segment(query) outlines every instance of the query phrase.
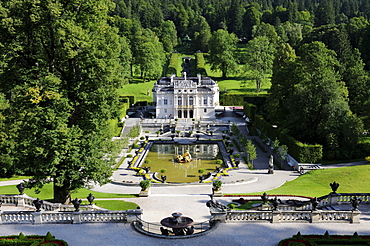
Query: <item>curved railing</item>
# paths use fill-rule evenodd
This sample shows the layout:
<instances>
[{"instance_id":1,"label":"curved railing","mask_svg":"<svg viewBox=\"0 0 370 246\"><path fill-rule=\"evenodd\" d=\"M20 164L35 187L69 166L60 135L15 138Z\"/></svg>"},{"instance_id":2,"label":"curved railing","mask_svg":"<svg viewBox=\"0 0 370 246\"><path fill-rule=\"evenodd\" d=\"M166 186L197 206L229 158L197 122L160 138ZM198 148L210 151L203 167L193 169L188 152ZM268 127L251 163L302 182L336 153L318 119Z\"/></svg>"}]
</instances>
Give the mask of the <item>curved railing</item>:
<instances>
[{"instance_id":1,"label":"curved railing","mask_svg":"<svg viewBox=\"0 0 370 246\"><path fill-rule=\"evenodd\" d=\"M219 222L220 221L211 219L207 221L199 223L192 224L194 231L192 234L178 236L173 233L171 228L164 226L159 223L153 223L144 221L139 218L136 218L138 219L132 223L133 227L139 232L146 235L154 237L172 239L182 239L200 236L207 234L212 231L216 229L218 226ZM163 235L162 231L170 232L167 234L169 235Z\"/></svg>"}]
</instances>

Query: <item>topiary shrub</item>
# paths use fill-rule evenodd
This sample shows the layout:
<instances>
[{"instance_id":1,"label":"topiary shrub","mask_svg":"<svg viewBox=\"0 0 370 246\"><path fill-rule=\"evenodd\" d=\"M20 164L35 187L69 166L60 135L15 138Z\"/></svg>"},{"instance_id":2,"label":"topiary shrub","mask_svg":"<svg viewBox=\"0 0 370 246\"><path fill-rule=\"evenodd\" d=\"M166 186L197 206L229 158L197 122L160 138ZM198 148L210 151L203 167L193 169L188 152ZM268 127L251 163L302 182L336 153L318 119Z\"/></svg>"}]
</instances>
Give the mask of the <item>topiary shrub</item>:
<instances>
[{"instance_id":1,"label":"topiary shrub","mask_svg":"<svg viewBox=\"0 0 370 246\"><path fill-rule=\"evenodd\" d=\"M160 172L162 173L166 173L167 171L167 169L161 169Z\"/></svg>"},{"instance_id":2,"label":"topiary shrub","mask_svg":"<svg viewBox=\"0 0 370 246\"><path fill-rule=\"evenodd\" d=\"M205 171L205 169L199 169L198 172L199 174L203 174Z\"/></svg>"},{"instance_id":3,"label":"topiary shrub","mask_svg":"<svg viewBox=\"0 0 370 246\"><path fill-rule=\"evenodd\" d=\"M151 160L149 159L147 159L143 162L146 164L150 164L151 162Z\"/></svg>"},{"instance_id":4,"label":"topiary shrub","mask_svg":"<svg viewBox=\"0 0 370 246\"><path fill-rule=\"evenodd\" d=\"M139 185L140 185L140 186L143 191L148 189L151 185L151 181L149 180L142 180Z\"/></svg>"},{"instance_id":5,"label":"topiary shrub","mask_svg":"<svg viewBox=\"0 0 370 246\"><path fill-rule=\"evenodd\" d=\"M219 165L223 164L223 160L219 159L217 159L216 162L216 164L220 164Z\"/></svg>"},{"instance_id":6,"label":"topiary shrub","mask_svg":"<svg viewBox=\"0 0 370 246\"><path fill-rule=\"evenodd\" d=\"M131 154L127 154L126 157L128 158L132 158L134 156Z\"/></svg>"}]
</instances>

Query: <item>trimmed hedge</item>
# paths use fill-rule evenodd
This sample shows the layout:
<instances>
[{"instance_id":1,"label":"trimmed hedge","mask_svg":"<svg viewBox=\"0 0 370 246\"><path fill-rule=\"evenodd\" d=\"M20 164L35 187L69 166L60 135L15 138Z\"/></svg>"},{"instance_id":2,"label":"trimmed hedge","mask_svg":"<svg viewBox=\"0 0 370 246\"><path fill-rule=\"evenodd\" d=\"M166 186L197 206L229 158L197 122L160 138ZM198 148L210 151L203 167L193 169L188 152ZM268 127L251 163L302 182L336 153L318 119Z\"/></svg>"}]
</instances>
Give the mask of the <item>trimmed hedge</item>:
<instances>
[{"instance_id":1,"label":"trimmed hedge","mask_svg":"<svg viewBox=\"0 0 370 246\"><path fill-rule=\"evenodd\" d=\"M288 135L283 133L276 128L272 127L272 125L267 122L263 117L259 115L255 115L255 119L254 123L255 127L262 131L269 139L273 140L277 138L281 144L285 144L288 148L289 154L295 158L298 162L303 163L320 163L322 159L323 155L323 145L315 145L305 144L298 141L292 137Z\"/></svg>"},{"instance_id":2,"label":"trimmed hedge","mask_svg":"<svg viewBox=\"0 0 370 246\"><path fill-rule=\"evenodd\" d=\"M195 53L196 63L196 74L201 74L203 76L207 76L207 72L205 66L205 61L203 53Z\"/></svg>"},{"instance_id":3,"label":"trimmed hedge","mask_svg":"<svg viewBox=\"0 0 370 246\"><path fill-rule=\"evenodd\" d=\"M245 102L244 103L243 110L245 115L253 122L255 121L255 117L257 108L255 105Z\"/></svg>"},{"instance_id":4,"label":"trimmed hedge","mask_svg":"<svg viewBox=\"0 0 370 246\"><path fill-rule=\"evenodd\" d=\"M230 106L243 106L244 104L244 95L238 94L229 94L225 93L227 94L220 94L220 103L221 105Z\"/></svg>"},{"instance_id":5,"label":"trimmed hedge","mask_svg":"<svg viewBox=\"0 0 370 246\"><path fill-rule=\"evenodd\" d=\"M168 76L168 77L172 75L172 74L176 74L174 75L177 76L178 60L178 53L172 53L171 56L168 67L167 68L166 76Z\"/></svg>"}]
</instances>

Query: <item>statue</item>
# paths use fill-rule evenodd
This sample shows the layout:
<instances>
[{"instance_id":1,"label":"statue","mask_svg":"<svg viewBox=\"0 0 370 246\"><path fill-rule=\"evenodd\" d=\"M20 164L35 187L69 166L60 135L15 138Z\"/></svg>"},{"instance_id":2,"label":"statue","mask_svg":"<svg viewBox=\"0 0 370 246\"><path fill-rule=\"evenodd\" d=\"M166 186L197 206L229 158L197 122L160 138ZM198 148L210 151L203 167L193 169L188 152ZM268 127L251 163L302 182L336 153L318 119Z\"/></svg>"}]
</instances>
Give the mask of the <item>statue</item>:
<instances>
[{"instance_id":1,"label":"statue","mask_svg":"<svg viewBox=\"0 0 370 246\"><path fill-rule=\"evenodd\" d=\"M186 233L186 235L192 235L194 232L194 226L193 225L184 229Z\"/></svg>"},{"instance_id":2,"label":"statue","mask_svg":"<svg viewBox=\"0 0 370 246\"><path fill-rule=\"evenodd\" d=\"M89 200L89 205L92 205L92 201L93 202L95 198L92 194L91 192L87 197L88 202Z\"/></svg>"},{"instance_id":3,"label":"statue","mask_svg":"<svg viewBox=\"0 0 370 246\"><path fill-rule=\"evenodd\" d=\"M360 204L362 201L361 199L357 198L357 196L355 196L350 200L351 202L351 204L353 208L353 210L358 210L358 208Z\"/></svg>"},{"instance_id":4,"label":"statue","mask_svg":"<svg viewBox=\"0 0 370 246\"><path fill-rule=\"evenodd\" d=\"M21 196L22 195L24 194L25 187L26 188L23 182L21 183L19 183L16 187L18 190Z\"/></svg>"},{"instance_id":5,"label":"statue","mask_svg":"<svg viewBox=\"0 0 370 246\"><path fill-rule=\"evenodd\" d=\"M170 231L169 230L162 227L160 227L161 233L163 235L168 236Z\"/></svg>"},{"instance_id":6,"label":"statue","mask_svg":"<svg viewBox=\"0 0 370 246\"><path fill-rule=\"evenodd\" d=\"M311 201L312 205L312 209L313 211L317 210L317 208L319 204L319 202L317 198L315 196Z\"/></svg>"},{"instance_id":7,"label":"statue","mask_svg":"<svg viewBox=\"0 0 370 246\"><path fill-rule=\"evenodd\" d=\"M336 192L340 185L338 185L340 184L335 182L335 180L332 184L331 182L330 184L332 191L332 193L336 193Z\"/></svg>"},{"instance_id":8,"label":"statue","mask_svg":"<svg viewBox=\"0 0 370 246\"><path fill-rule=\"evenodd\" d=\"M36 208L36 212L40 212L41 211L41 207L43 203L43 201L38 198L37 199L33 201L33 203Z\"/></svg>"},{"instance_id":9,"label":"statue","mask_svg":"<svg viewBox=\"0 0 370 246\"><path fill-rule=\"evenodd\" d=\"M275 199L273 199L272 203L275 211L279 209L278 208L279 202L277 197L275 195Z\"/></svg>"},{"instance_id":10,"label":"statue","mask_svg":"<svg viewBox=\"0 0 370 246\"><path fill-rule=\"evenodd\" d=\"M274 156L270 155L269 160L269 167L268 174L274 174L274 170L273 157Z\"/></svg>"},{"instance_id":11,"label":"statue","mask_svg":"<svg viewBox=\"0 0 370 246\"><path fill-rule=\"evenodd\" d=\"M192 159L191 155L188 150L182 155L178 155L175 157L175 161L179 163L187 163L192 161Z\"/></svg>"},{"instance_id":12,"label":"statue","mask_svg":"<svg viewBox=\"0 0 370 246\"><path fill-rule=\"evenodd\" d=\"M162 183L165 183L167 178L165 175L161 175L161 179Z\"/></svg>"},{"instance_id":13,"label":"statue","mask_svg":"<svg viewBox=\"0 0 370 246\"><path fill-rule=\"evenodd\" d=\"M261 198L263 202L263 204L266 204L268 200L267 194L264 192L262 196L261 197Z\"/></svg>"},{"instance_id":14,"label":"statue","mask_svg":"<svg viewBox=\"0 0 370 246\"><path fill-rule=\"evenodd\" d=\"M210 195L211 199L211 200L206 203L206 206L210 208L210 209L217 210L221 210L223 211L227 209L227 206L226 206L219 202L214 200L213 195Z\"/></svg>"},{"instance_id":15,"label":"statue","mask_svg":"<svg viewBox=\"0 0 370 246\"><path fill-rule=\"evenodd\" d=\"M72 203L75 209L75 212L78 212L79 211L79 207L82 202L81 198L79 201L78 198L74 198L76 199L72 200Z\"/></svg>"}]
</instances>

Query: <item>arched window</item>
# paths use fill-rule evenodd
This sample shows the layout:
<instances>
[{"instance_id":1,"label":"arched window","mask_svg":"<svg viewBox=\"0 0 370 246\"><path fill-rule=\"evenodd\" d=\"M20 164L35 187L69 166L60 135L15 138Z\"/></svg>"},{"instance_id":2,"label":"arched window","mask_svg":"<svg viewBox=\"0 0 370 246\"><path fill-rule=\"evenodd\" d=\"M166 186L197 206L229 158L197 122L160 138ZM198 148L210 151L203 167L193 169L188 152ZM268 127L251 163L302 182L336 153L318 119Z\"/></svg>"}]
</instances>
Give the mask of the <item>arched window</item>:
<instances>
[{"instance_id":1,"label":"arched window","mask_svg":"<svg viewBox=\"0 0 370 246\"><path fill-rule=\"evenodd\" d=\"M191 97L189 97L189 105L194 105L194 99L191 95Z\"/></svg>"}]
</instances>

